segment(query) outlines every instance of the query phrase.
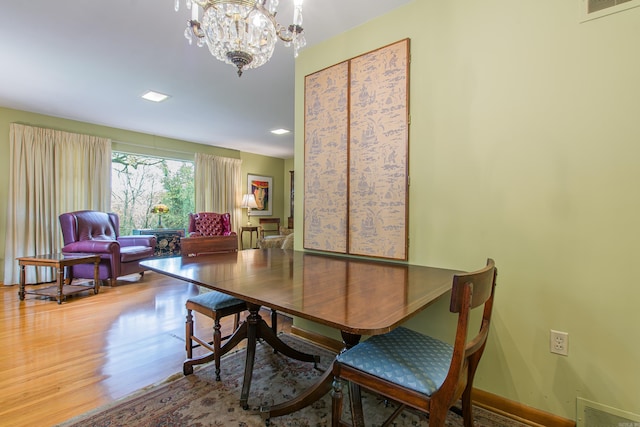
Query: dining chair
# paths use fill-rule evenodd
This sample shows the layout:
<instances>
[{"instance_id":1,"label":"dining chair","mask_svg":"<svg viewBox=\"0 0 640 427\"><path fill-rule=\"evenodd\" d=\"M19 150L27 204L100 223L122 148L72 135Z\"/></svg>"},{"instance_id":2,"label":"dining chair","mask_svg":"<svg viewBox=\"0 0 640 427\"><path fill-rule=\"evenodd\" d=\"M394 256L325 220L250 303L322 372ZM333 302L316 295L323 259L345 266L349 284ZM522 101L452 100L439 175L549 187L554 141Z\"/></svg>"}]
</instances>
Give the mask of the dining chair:
<instances>
[{"instance_id":1,"label":"dining chair","mask_svg":"<svg viewBox=\"0 0 640 427\"><path fill-rule=\"evenodd\" d=\"M240 314L247 309L246 302L242 300L217 291L207 291L187 299L186 306L187 311L185 329L185 338L187 358L183 364L183 375L189 375L193 373L193 366L206 363L213 360L215 364L216 381L221 381L220 357L232 348L222 349L222 342L231 337L233 333L223 336L221 330L221 318L234 315L234 321L233 332L237 330L240 320ZM214 320L213 341L199 337L195 334L193 310ZM216 252L237 253L237 241L234 236L235 243L231 245L216 245ZM196 257L207 254L207 251L194 251L182 251L183 257ZM210 352L195 358L193 356L193 349L200 346L205 347ZM225 227L231 229L227 214L213 214L208 216L217 215L228 223ZM198 230L204 237L194 237L195 240L206 239L209 234L213 235L215 233ZM190 221L195 223L198 215L190 215ZM218 234L210 238L223 237L223 232L218 232ZM229 262L237 262L235 258ZM216 228L210 225L209 229Z\"/></svg>"},{"instance_id":2,"label":"dining chair","mask_svg":"<svg viewBox=\"0 0 640 427\"><path fill-rule=\"evenodd\" d=\"M429 414L429 427L444 427L447 412L458 400L462 399L462 413L465 427L473 427L471 392L475 373L485 347L490 325L497 273L494 261L489 259L485 268L474 272L455 275L453 279L450 302L450 312L457 314L457 326L453 345L404 327L399 327L386 334L373 336L338 355L333 366L334 380L332 394L332 426L348 426L342 419L343 396L342 381L349 381L352 426L365 426L359 388L363 387L400 404L383 426L388 426L408 406ZM479 332L471 337L467 335L472 309L483 307Z\"/></svg>"},{"instance_id":3,"label":"dining chair","mask_svg":"<svg viewBox=\"0 0 640 427\"><path fill-rule=\"evenodd\" d=\"M193 366L206 363L213 360L215 364L216 381L220 381L222 346L222 341L231 337L232 333L222 337L221 328L221 318L235 314L233 329L234 333L238 328L240 319L240 313L247 309L246 302L242 300L217 291L210 291L188 298L186 302L187 313L186 318L186 348L187 358L183 364L183 375L189 375L193 373ZM214 320L213 335L213 340L211 341L196 336L194 332L194 321L193 310ZM199 346L207 348L210 352L199 357L193 358L193 349Z\"/></svg>"}]
</instances>

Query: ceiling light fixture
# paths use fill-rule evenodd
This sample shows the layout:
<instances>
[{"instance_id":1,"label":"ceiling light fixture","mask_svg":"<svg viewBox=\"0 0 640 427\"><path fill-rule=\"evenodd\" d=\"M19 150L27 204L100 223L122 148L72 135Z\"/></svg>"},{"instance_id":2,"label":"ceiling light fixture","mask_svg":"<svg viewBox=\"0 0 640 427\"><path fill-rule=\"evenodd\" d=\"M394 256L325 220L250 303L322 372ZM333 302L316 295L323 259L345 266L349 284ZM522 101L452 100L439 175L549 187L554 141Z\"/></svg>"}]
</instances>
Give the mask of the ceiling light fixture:
<instances>
[{"instance_id":1,"label":"ceiling light fixture","mask_svg":"<svg viewBox=\"0 0 640 427\"><path fill-rule=\"evenodd\" d=\"M150 90L147 90L141 97L144 99L154 102L161 102L169 98L169 96L161 93Z\"/></svg>"},{"instance_id":2,"label":"ceiling light fixture","mask_svg":"<svg viewBox=\"0 0 640 427\"><path fill-rule=\"evenodd\" d=\"M289 133L290 131L286 129L280 128L278 129L276 129L269 131L273 134L277 135L281 135Z\"/></svg>"},{"instance_id":3,"label":"ceiling light fixture","mask_svg":"<svg viewBox=\"0 0 640 427\"><path fill-rule=\"evenodd\" d=\"M281 39L287 46L293 44L295 58L306 43L302 26L302 0L293 0L294 6L293 23L287 27L277 23L275 17L279 0L185 0L187 8L192 10L191 19L187 21L187 27L184 33L190 45L195 35L199 48L206 43L212 55L223 62L236 66L239 78L245 69L257 68L266 63L272 56L277 38ZM175 0L175 10L178 11L180 0ZM199 7L202 10L201 19Z\"/></svg>"}]
</instances>

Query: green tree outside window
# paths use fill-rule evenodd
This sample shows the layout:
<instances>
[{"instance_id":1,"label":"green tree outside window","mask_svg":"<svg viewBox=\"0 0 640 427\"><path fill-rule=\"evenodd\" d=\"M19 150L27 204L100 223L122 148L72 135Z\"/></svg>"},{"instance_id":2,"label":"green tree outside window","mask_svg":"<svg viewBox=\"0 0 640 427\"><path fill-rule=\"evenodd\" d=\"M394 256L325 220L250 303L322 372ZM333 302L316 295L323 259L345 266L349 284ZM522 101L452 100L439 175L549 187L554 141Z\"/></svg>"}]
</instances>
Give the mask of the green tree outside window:
<instances>
[{"instance_id":1,"label":"green tree outside window","mask_svg":"<svg viewBox=\"0 0 640 427\"><path fill-rule=\"evenodd\" d=\"M164 228L173 228L182 229L187 227L188 214L194 210L194 164L190 162L144 156L118 152L112 152L112 210L120 215L120 230L122 235L131 234L133 229L143 229L156 228L158 224L158 216L152 212L153 207L160 204L167 206L170 210L162 215L162 224Z\"/></svg>"}]
</instances>

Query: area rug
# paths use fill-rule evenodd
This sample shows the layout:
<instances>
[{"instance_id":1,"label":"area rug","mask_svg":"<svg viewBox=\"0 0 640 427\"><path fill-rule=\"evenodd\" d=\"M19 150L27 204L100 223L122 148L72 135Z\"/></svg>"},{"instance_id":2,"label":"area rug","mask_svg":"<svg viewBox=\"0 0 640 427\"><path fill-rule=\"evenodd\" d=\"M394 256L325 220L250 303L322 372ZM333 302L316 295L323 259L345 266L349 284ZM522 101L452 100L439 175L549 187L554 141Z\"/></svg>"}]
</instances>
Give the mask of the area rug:
<instances>
[{"instance_id":1,"label":"area rug","mask_svg":"<svg viewBox=\"0 0 640 427\"><path fill-rule=\"evenodd\" d=\"M274 354L273 349L263 342L258 344L248 410L243 410L239 404L245 356L245 350L236 351L222 359L222 381L216 382L213 363L196 367L194 374L185 377L180 372L165 382L108 405L62 423L59 427L104 427L108 426L181 427L201 427L224 426L242 427L265 426L265 422L259 414L259 406L276 404L295 396L312 384L331 363L334 357L333 353L294 336L283 334L280 338L291 346L301 351L320 356L319 370L314 369L313 364L294 360L279 354ZM310 406L292 414L271 419L269 425L276 427L317 427L330 425L331 398L329 393ZM394 410L394 406L375 395L363 392L364 411L367 425L380 425ZM527 425L500 416L476 407L474 411L475 425L479 427L523 427ZM428 426L428 417L406 409L395 421L393 425L399 427ZM463 426L461 417L450 411L446 426Z\"/></svg>"}]
</instances>

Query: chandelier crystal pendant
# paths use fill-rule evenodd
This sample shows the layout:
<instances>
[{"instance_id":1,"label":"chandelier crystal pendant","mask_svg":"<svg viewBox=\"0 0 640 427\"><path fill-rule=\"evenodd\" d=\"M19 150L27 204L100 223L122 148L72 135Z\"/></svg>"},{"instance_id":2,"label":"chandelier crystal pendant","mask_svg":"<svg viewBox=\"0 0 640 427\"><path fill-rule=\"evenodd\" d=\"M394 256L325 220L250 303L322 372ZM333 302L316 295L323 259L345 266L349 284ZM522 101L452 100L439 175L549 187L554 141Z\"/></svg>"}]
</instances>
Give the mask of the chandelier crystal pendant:
<instances>
[{"instance_id":1,"label":"chandelier crystal pendant","mask_svg":"<svg viewBox=\"0 0 640 427\"><path fill-rule=\"evenodd\" d=\"M275 18L279 0L185 0L187 9L192 10L191 18L188 22L184 34L191 45L196 38L199 48L206 43L212 55L221 61L236 66L239 78L245 69L257 68L268 62L273 53L277 39L282 40L286 46L293 45L295 58L306 43L302 26L302 0L293 0L294 6L293 23L286 27L278 23ZM178 12L180 0L175 0L175 10Z\"/></svg>"}]
</instances>

